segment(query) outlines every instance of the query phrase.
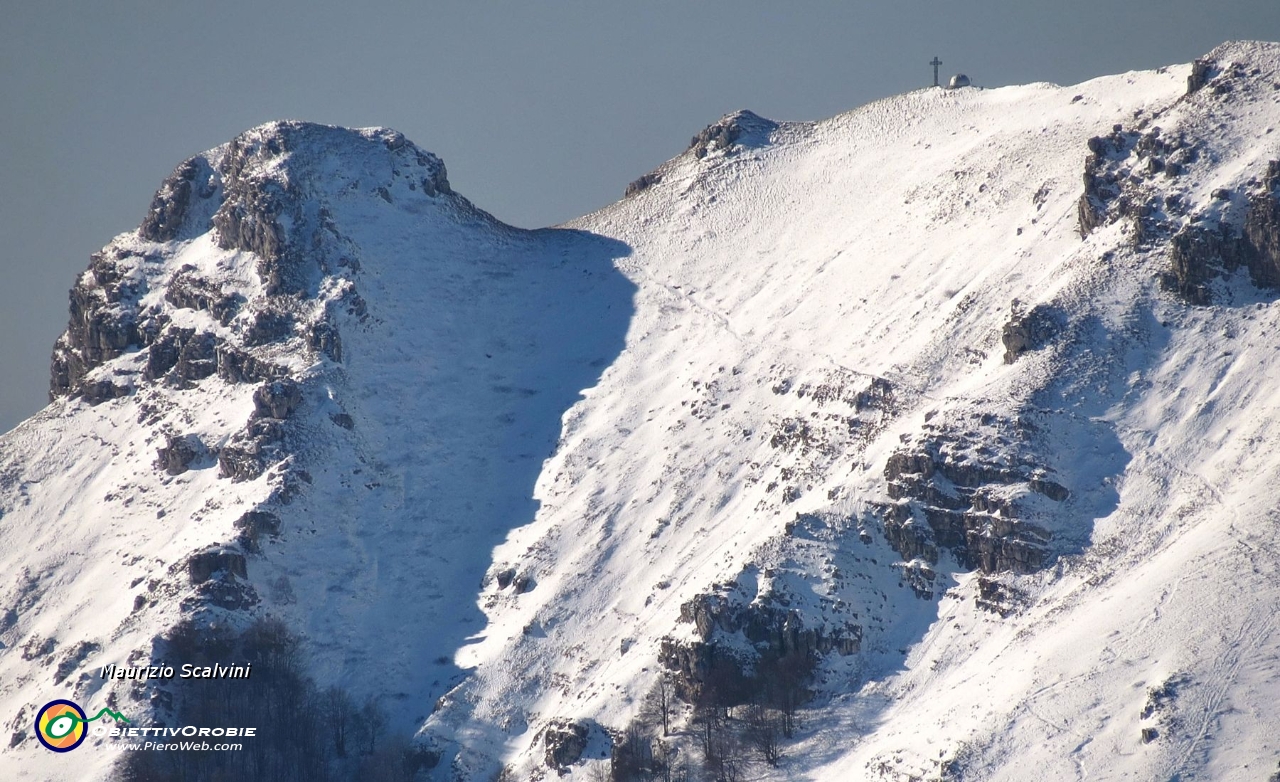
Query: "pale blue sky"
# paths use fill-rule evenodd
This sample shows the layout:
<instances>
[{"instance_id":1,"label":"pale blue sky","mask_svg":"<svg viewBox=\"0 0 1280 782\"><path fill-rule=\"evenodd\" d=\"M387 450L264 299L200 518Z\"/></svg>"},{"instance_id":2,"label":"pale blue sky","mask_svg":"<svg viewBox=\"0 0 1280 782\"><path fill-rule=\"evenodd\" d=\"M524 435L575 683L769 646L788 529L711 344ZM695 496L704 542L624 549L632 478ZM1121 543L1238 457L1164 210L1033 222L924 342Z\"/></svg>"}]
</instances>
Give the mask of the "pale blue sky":
<instances>
[{"instance_id":1,"label":"pale blue sky","mask_svg":"<svg viewBox=\"0 0 1280 782\"><path fill-rule=\"evenodd\" d=\"M505 221L528 227L557 223L607 204L633 179L684 148L690 136L725 112L744 107L774 119L818 119L931 82L929 59L938 54L946 74L963 70L984 86L1045 80L1068 84L1110 73L1189 61L1229 38L1280 39L1280 3L1275 0L1084 0L1052 2L1038 0L707 2L329 2L7 2L0 13L0 432L44 405L50 348L66 322L67 290L93 250L140 222L156 185L183 159L269 119L293 118L356 126L386 124L444 158L455 188Z\"/></svg>"}]
</instances>

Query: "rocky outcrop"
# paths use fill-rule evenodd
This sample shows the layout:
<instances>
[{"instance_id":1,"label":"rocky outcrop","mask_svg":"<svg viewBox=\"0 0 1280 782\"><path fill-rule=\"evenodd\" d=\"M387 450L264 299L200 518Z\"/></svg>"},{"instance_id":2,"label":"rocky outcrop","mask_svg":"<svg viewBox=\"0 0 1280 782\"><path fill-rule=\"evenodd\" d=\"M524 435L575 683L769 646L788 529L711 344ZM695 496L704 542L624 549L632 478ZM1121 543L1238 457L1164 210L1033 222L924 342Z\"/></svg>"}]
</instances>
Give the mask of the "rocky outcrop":
<instances>
[{"instance_id":1,"label":"rocky outcrop","mask_svg":"<svg viewBox=\"0 0 1280 782\"><path fill-rule=\"evenodd\" d=\"M717 633L740 634L751 643L779 655L795 653L822 655L835 651L842 655L851 655L860 650L862 631L860 626L851 624L836 628L806 627L800 614L768 599L744 604L722 594L713 593L699 596L681 605L679 620L693 625L703 642L713 640Z\"/></svg>"},{"instance_id":2,"label":"rocky outcrop","mask_svg":"<svg viewBox=\"0 0 1280 782\"><path fill-rule=\"evenodd\" d=\"M207 332L198 332L190 335L183 344L173 371L176 378L186 387L215 374L217 370L217 339L214 334Z\"/></svg>"},{"instance_id":3,"label":"rocky outcrop","mask_svg":"<svg viewBox=\"0 0 1280 782\"><path fill-rule=\"evenodd\" d=\"M223 343L218 345L216 351L217 375L228 383L255 383L282 377L286 374L286 370L267 361L257 358L251 353Z\"/></svg>"},{"instance_id":4,"label":"rocky outcrop","mask_svg":"<svg viewBox=\"0 0 1280 782\"><path fill-rule=\"evenodd\" d=\"M725 116L692 138L688 150L696 159L701 159L714 152L723 152L727 155L733 154L736 147L758 147L768 143L769 135L778 128L778 123L765 119L746 109Z\"/></svg>"},{"instance_id":5,"label":"rocky outcrop","mask_svg":"<svg viewBox=\"0 0 1280 782\"><path fill-rule=\"evenodd\" d=\"M230 142L219 166L224 201L212 217L219 247L253 252L258 258L257 270L268 296L303 293L312 286L326 260L316 250L324 246L323 235L333 229L325 213L307 199L305 177L289 175L291 166L279 164L297 158L300 169L334 140L327 137L339 134L345 143L382 143L391 155L393 176L406 179L411 187L432 196L452 193L442 161L416 148L400 133L379 130L373 138L356 132L299 122L277 122L242 134ZM389 181L372 187L390 201Z\"/></svg>"},{"instance_id":6,"label":"rocky outcrop","mask_svg":"<svg viewBox=\"0 0 1280 782\"><path fill-rule=\"evenodd\" d=\"M931 601L935 597L937 578L937 574L930 565L917 559L901 563L896 566L900 573L904 584L911 589L918 598Z\"/></svg>"},{"instance_id":7,"label":"rocky outcrop","mask_svg":"<svg viewBox=\"0 0 1280 782\"><path fill-rule=\"evenodd\" d=\"M221 476L237 481L253 480L263 474L271 463L278 460L281 442L285 439L283 421L272 418L258 418L251 421L245 430L239 433L219 450L218 459Z\"/></svg>"},{"instance_id":8,"label":"rocky outcrop","mask_svg":"<svg viewBox=\"0 0 1280 782\"><path fill-rule=\"evenodd\" d=\"M302 402L301 386L292 378L284 377L265 382L255 390L253 398L255 411L247 427L219 450L218 459L221 476L237 481L253 480L262 475L270 465L284 459L283 444L286 428L285 421ZM291 492L286 492L286 497L291 496Z\"/></svg>"},{"instance_id":9,"label":"rocky outcrop","mask_svg":"<svg viewBox=\"0 0 1280 782\"><path fill-rule=\"evenodd\" d=\"M225 571L222 577L211 579L196 586L194 595L182 601L180 606L184 612L195 612L211 606L227 610L239 611L251 609L260 603L260 597L252 585Z\"/></svg>"},{"instance_id":10,"label":"rocky outcrop","mask_svg":"<svg viewBox=\"0 0 1280 782\"><path fill-rule=\"evenodd\" d=\"M677 694L691 704L707 699L727 705L735 705L786 692L790 702L797 703L807 699L807 689L818 660L827 653L854 654L861 649L862 627L853 623L827 627L807 627L800 613L784 606L773 595L748 603L739 602L732 595L713 593L698 596L681 607L680 622L693 624L697 637L694 641L663 640L659 660L671 672Z\"/></svg>"},{"instance_id":11,"label":"rocky outcrop","mask_svg":"<svg viewBox=\"0 0 1280 782\"><path fill-rule=\"evenodd\" d=\"M1024 458L1013 458L1017 448L1008 436L980 431L969 433L934 429L908 448L897 451L885 463L886 492L894 502L879 506L887 541L906 561L920 560L936 566L943 550L949 552L961 567L975 568L985 573L1008 571L1024 574L1038 570L1048 562L1051 533L1039 525L1020 519L1020 510L1009 489L1023 488L1059 503L1069 498L1069 489L1050 479L1044 469L1034 467ZM1016 427L999 427L993 416L983 423L995 429ZM918 593L929 590L923 583L913 584Z\"/></svg>"},{"instance_id":12,"label":"rocky outcrop","mask_svg":"<svg viewBox=\"0 0 1280 782\"><path fill-rule=\"evenodd\" d=\"M180 606L184 612L198 612L213 607L229 610L248 610L260 602L259 595L247 579L247 563L243 554L228 546L214 546L194 553L173 567L184 569L194 593L181 601Z\"/></svg>"},{"instance_id":13,"label":"rocky outcrop","mask_svg":"<svg viewBox=\"0 0 1280 782\"><path fill-rule=\"evenodd\" d=\"M580 722L563 719L552 719L542 733L542 739L545 750L544 757L546 765L553 769L565 769L580 760L587 746L590 730L589 726Z\"/></svg>"},{"instance_id":14,"label":"rocky outcrop","mask_svg":"<svg viewBox=\"0 0 1280 782\"><path fill-rule=\"evenodd\" d=\"M195 329L183 329L169 326L149 347L147 360L144 371L144 378L148 380L154 380L163 376L176 365L186 343L195 333Z\"/></svg>"},{"instance_id":15,"label":"rocky outcrop","mask_svg":"<svg viewBox=\"0 0 1280 782\"><path fill-rule=\"evenodd\" d=\"M342 363L342 344L339 331L333 324L327 321L319 321L309 328L307 338L308 347L320 354L337 363Z\"/></svg>"},{"instance_id":16,"label":"rocky outcrop","mask_svg":"<svg viewBox=\"0 0 1280 782\"><path fill-rule=\"evenodd\" d=\"M187 265L174 274L165 289L165 300L179 308L185 308L208 312L224 326L234 318L244 301L243 297L237 293L224 291L216 284L200 275L194 266Z\"/></svg>"},{"instance_id":17,"label":"rocky outcrop","mask_svg":"<svg viewBox=\"0 0 1280 782\"><path fill-rule=\"evenodd\" d=\"M1248 268L1256 284L1274 288L1280 287L1280 161L1271 160L1260 189L1250 196L1243 226L1243 236L1250 250L1247 260Z\"/></svg>"},{"instance_id":18,"label":"rocky outcrop","mask_svg":"<svg viewBox=\"0 0 1280 782\"><path fill-rule=\"evenodd\" d=\"M158 466L165 470L168 474L176 476L187 472L195 462L203 457L208 453L207 449L196 435L185 435L181 436L169 435L166 446L158 450Z\"/></svg>"},{"instance_id":19,"label":"rocky outcrop","mask_svg":"<svg viewBox=\"0 0 1280 782\"><path fill-rule=\"evenodd\" d=\"M101 645L93 641L80 641L62 654L53 678L53 684L59 684L66 680L72 673L80 668L89 657L101 651Z\"/></svg>"},{"instance_id":20,"label":"rocky outcrop","mask_svg":"<svg viewBox=\"0 0 1280 782\"><path fill-rule=\"evenodd\" d=\"M641 176L627 185L624 194L624 198L632 196L641 192L660 182L662 178L658 172L651 172Z\"/></svg>"},{"instance_id":21,"label":"rocky outcrop","mask_svg":"<svg viewBox=\"0 0 1280 782\"><path fill-rule=\"evenodd\" d=\"M1199 146L1180 133L1166 133L1146 119L1130 131L1117 124L1110 135L1091 138L1083 178L1084 190L1078 202L1078 228L1083 237L1102 226L1124 220L1128 225L1131 244L1138 249L1168 251L1169 269L1159 275L1162 286L1195 306L1211 303L1211 280L1224 274L1247 268L1253 283L1261 289L1280 290L1280 162L1272 163L1256 189L1245 196L1238 187L1212 187L1212 201L1199 207L1184 202L1184 197L1160 182L1190 173L1201 159ZM1251 89L1273 92L1270 79L1259 84L1260 71L1204 58L1195 62L1188 80L1188 97L1207 90L1208 96L1187 98L1196 102L1222 100L1218 96Z\"/></svg>"},{"instance_id":22,"label":"rocky outcrop","mask_svg":"<svg viewBox=\"0 0 1280 782\"><path fill-rule=\"evenodd\" d=\"M1173 237L1170 247L1170 270L1162 276L1162 283L1166 289L1174 292L1190 304L1205 305L1210 304L1211 296L1208 283L1230 262L1227 258L1237 259L1242 249L1239 242L1220 230L1211 230L1198 226L1188 226Z\"/></svg>"},{"instance_id":23,"label":"rocky outcrop","mask_svg":"<svg viewBox=\"0 0 1280 782\"><path fill-rule=\"evenodd\" d=\"M975 597L975 604L979 609L994 613L1006 618L1022 609L1029 601L1025 593L1010 584L995 578L984 576L980 576L977 580L977 593Z\"/></svg>"},{"instance_id":24,"label":"rocky outcrop","mask_svg":"<svg viewBox=\"0 0 1280 782\"><path fill-rule=\"evenodd\" d=\"M1130 221L1131 240L1136 246L1169 233L1169 217L1181 211L1178 200L1163 196L1156 184L1158 180L1182 176L1199 157L1198 149L1180 134L1165 134L1158 126L1145 130L1126 130L1117 124L1110 135L1090 138L1083 179L1084 189L1078 203L1078 230L1084 237L1100 226L1122 220Z\"/></svg>"},{"instance_id":25,"label":"rocky outcrop","mask_svg":"<svg viewBox=\"0 0 1280 782\"><path fill-rule=\"evenodd\" d=\"M271 309L263 309L254 313L244 334L244 344L251 347L264 345L282 340L292 335L294 323L293 317L287 313Z\"/></svg>"},{"instance_id":26,"label":"rocky outcrop","mask_svg":"<svg viewBox=\"0 0 1280 782\"><path fill-rule=\"evenodd\" d=\"M1003 326L1001 338L1005 348L1004 359L1005 364L1012 364L1023 352L1044 348L1061 329L1066 318L1057 310L1047 305L1037 304L1028 310L1016 299L1011 303L1011 319Z\"/></svg>"},{"instance_id":27,"label":"rocky outcrop","mask_svg":"<svg viewBox=\"0 0 1280 782\"><path fill-rule=\"evenodd\" d=\"M302 398L301 389L297 382L289 378L285 378L264 383L256 389L254 395L255 415L264 418L281 420L287 418L301 404Z\"/></svg>"},{"instance_id":28,"label":"rocky outcrop","mask_svg":"<svg viewBox=\"0 0 1280 782\"><path fill-rule=\"evenodd\" d=\"M208 581L221 571L242 578L247 578L247 566L243 554L226 547L214 547L191 555L187 560L186 567L188 575L192 584L201 584Z\"/></svg>"},{"instance_id":29,"label":"rocky outcrop","mask_svg":"<svg viewBox=\"0 0 1280 782\"><path fill-rule=\"evenodd\" d=\"M281 519L275 514L267 511L255 510L244 513L234 524L237 534L237 541L243 549L253 554L261 550L261 541L268 537L274 537L279 535L281 527Z\"/></svg>"},{"instance_id":30,"label":"rocky outcrop","mask_svg":"<svg viewBox=\"0 0 1280 782\"><path fill-rule=\"evenodd\" d=\"M1212 77L1214 73L1215 63L1209 59L1199 58L1192 62L1192 70L1187 79L1187 95L1194 94L1205 86Z\"/></svg>"},{"instance_id":31,"label":"rocky outcrop","mask_svg":"<svg viewBox=\"0 0 1280 782\"><path fill-rule=\"evenodd\" d=\"M1248 196L1241 227L1236 227L1221 216L1206 216L1185 226L1172 237L1169 250L1170 268L1162 277L1163 286L1194 305L1206 305L1213 301L1209 283L1218 276L1245 268L1256 287L1272 290L1280 290L1280 161L1271 161L1259 189Z\"/></svg>"},{"instance_id":32,"label":"rocky outcrop","mask_svg":"<svg viewBox=\"0 0 1280 782\"><path fill-rule=\"evenodd\" d=\"M162 184L153 199L147 215L138 229L139 237L156 242L167 242L181 237L194 199L208 200L217 192L218 182L216 174L204 156L195 156L183 162ZM199 233L207 229L207 225L193 227L192 233Z\"/></svg>"},{"instance_id":33,"label":"rocky outcrop","mask_svg":"<svg viewBox=\"0 0 1280 782\"><path fill-rule=\"evenodd\" d=\"M51 362L50 398L82 396L94 404L134 392L137 378L130 369L123 380L89 377L99 366L134 349L146 350L141 380L160 380L185 389L216 374L229 383L258 383L279 379L286 373L255 349L300 335L310 349L334 362L342 361L342 340L328 308L366 320L365 305L349 280L341 280L342 296L309 313L305 294L314 294L321 274L359 269L318 192L330 185L326 159L336 145L368 153L366 188L392 194L399 186L434 197L453 194L442 162L392 130L351 130L298 122L278 122L251 129L220 149L187 159L161 184L135 236L121 239L93 256L88 270L71 290L69 328L55 345ZM221 280L216 271L187 264L174 271L164 263L172 251L146 245L193 238L211 231L220 248L254 253L266 303L245 288L236 270ZM221 329L173 316L173 309L208 313ZM163 285L163 299L141 307L142 298L157 281Z\"/></svg>"},{"instance_id":34,"label":"rocky outcrop","mask_svg":"<svg viewBox=\"0 0 1280 782\"><path fill-rule=\"evenodd\" d=\"M95 405L112 400L128 396L132 393L132 388L128 385L119 385L109 380L86 381L80 384L78 391L79 396L90 405Z\"/></svg>"},{"instance_id":35,"label":"rocky outcrop","mask_svg":"<svg viewBox=\"0 0 1280 782\"><path fill-rule=\"evenodd\" d=\"M250 440L242 443L233 443L219 450L218 462L220 471L220 476L238 482L256 479L266 471L267 463L261 443Z\"/></svg>"},{"instance_id":36,"label":"rocky outcrop","mask_svg":"<svg viewBox=\"0 0 1280 782\"><path fill-rule=\"evenodd\" d=\"M93 255L89 269L71 290L68 329L55 345L52 359L50 393L51 399L82 393L80 383L91 371L142 342L136 302L145 291L145 284L135 272L144 259L118 250L109 249Z\"/></svg>"},{"instance_id":37,"label":"rocky outcrop","mask_svg":"<svg viewBox=\"0 0 1280 782\"><path fill-rule=\"evenodd\" d=\"M218 247L251 252L258 256L258 271L269 295L300 292L308 281L297 245L291 245L282 221L286 220L297 227L302 223L301 204L287 188L289 184L266 173L266 159L282 157L287 151L292 134L288 125L283 125L280 132L265 134L243 134L230 142L220 168L224 181L223 203L212 218Z\"/></svg>"},{"instance_id":38,"label":"rocky outcrop","mask_svg":"<svg viewBox=\"0 0 1280 782\"><path fill-rule=\"evenodd\" d=\"M344 429L351 430L355 428L355 423L353 418L347 413L335 413L330 415L330 420L336 425Z\"/></svg>"}]
</instances>

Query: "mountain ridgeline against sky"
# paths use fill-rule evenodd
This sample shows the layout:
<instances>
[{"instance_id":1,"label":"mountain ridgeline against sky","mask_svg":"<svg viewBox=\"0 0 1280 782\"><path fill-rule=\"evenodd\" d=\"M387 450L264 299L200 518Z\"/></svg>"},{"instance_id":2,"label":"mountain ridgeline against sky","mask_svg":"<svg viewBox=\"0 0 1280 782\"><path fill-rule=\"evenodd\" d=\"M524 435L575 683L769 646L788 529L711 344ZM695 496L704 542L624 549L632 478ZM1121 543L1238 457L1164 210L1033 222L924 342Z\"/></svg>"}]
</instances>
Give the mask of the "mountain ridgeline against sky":
<instances>
[{"instance_id":1,"label":"mountain ridgeline against sky","mask_svg":"<svg viewBox=\"0 0 1280 782\"><path fill-rule=\"evenodd\" d=\"M0 716L0 767L10 779L496 780L988 780L1101 778L1266 779L1280 762L1277 497L1280 348L1280 44L1230 43L1190 64L1073 85L916 90L818 123L773 122L743 110L698 133L687 151L633 182L618 203L559 228L528 231L505 226L452 190L442 161L392 131L271 122L182 163L159 189L141 225L97 252L71 291L71 322L53 350L50 406L0 439ZM259 725L241 752L113 752L99 735L69 755L45 751L30 728L40 705L57 698L118 710L138 726ZM253 665L250 681L102 677L103 667Z\"/></svg>"}]
</instances>

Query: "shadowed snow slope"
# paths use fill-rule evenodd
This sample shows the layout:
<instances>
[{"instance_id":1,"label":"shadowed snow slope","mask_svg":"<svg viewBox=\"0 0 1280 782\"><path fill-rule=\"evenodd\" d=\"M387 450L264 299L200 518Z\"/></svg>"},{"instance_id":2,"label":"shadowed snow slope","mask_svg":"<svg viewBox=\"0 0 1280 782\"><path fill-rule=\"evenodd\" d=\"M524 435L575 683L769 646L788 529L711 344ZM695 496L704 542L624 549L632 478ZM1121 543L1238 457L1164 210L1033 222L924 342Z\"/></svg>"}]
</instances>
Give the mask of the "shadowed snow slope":
<instances>
[{"instance_id":1,"label":"shadowed snow slope","mask_svg":"<svg viewBox=\"0 0 1280 782\"><path fill-rule=\"evenodd\" d=\"M139 233L117 237L72 291L72 324L55 352L53 404L0 441L0 697L15 741L0 757L17 778L97 774L114 760L101 746L79 749L74 772L36 745L28 724L46 699L115 704L147 724L166 724L165 684L102 683L96 668L164 655L162 635L183 618L235 626L277 615L301 636L312 677L376 699L439 761L420 776L441 780L592 778L663 672L682 693L707 692L714 663L751 678L776 654L803 654L817 664L798 726L775 768L743 750L743 779L1264 779L1277 765L1276 502L1280 358L1280 144L1280 45L1237 42L1195 64L1058 86L913 91L819 123L773 123L742 111L706 129L688 151L633 184L626 199L562 228L527 233L501 225L450 190L441 162L393 133L279 123L256 129L174 172ZM671 743L694 762L702 752L682 704Z\"/></svg>"}]
</instances>

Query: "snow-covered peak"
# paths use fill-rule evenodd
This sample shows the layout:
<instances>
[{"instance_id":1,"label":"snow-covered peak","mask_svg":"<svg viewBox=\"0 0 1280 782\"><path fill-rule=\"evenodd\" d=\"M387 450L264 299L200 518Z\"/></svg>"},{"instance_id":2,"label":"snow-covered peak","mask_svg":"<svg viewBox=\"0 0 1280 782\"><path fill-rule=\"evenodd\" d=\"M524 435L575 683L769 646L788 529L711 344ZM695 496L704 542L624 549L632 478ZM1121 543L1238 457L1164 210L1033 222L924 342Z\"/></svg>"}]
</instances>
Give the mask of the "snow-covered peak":
<instances>
[{"instance_id":1,"label":"snow-covered peak","mask_svg":"<svg viewBox=\"0 0 1280 782\"><path fill-rule=\"evenodd\" d=\"M0 440L0 694L14 738L0 762L46 777L52 762L23 726L53 696L114 705L150 725L189 716L191 693L165 681L130 687L96 677L99 667L192 654L190 638L217 638L242 651L254 623L277 620L298 643L309 681L378 703L424 777L442 780L580 778L661 758L724 778L845 780L1074 778L1233 778L1274 766L1275 555L1276 403L1264 390L1278 372L1280 253L1280 46L1234 42L1191 64L1076 84L911 92L817 123L777 123L740 111L709 125L685 151L630 186L627 198L561 228L526 232L502 225L451 191L439 160L391 132L272 122L185 163L162 186L142 227L105 247L73 288L69 329L55 349L51 407ZM349 776L363 760L273 737L299 774ZM87 779L115 761L104 749L85 747ZM765 729L790 733L773 759L758 744ZM669 703L664 737L654 702Z\"/></svg>"}]
</instances>

